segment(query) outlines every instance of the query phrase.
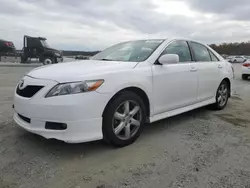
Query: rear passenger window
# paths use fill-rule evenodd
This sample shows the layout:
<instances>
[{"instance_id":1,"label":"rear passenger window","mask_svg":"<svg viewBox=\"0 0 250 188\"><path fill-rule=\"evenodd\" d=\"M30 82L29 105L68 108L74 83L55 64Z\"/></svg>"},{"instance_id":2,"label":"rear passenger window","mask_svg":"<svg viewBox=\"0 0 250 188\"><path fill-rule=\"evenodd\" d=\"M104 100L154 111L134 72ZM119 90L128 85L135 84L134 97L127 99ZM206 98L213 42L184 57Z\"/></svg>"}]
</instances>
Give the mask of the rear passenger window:
<instances>
[{"instance_id":1,"label":"rear passenger window","mask_svg":"<svg viewBox=\"0 0 250 188\"><path fill-rule=\"evenodd\" d=\"M179 62L190 62L191 60L191 55L188 45L186 41L175 41L173 42L167 46L167 47L163 52L161 55L161 56L167 54L177 54L179 57Z\"/></svg>"},{"instance_id":2,"label":"rear passenger window","mask_svg":"<svg viewBox=\"0 0 250 188\"><path fill-rule=\"evenodd\" d=\"M192 42L190 42L190 45L194 53L195 59L197 61L211 61L210 55L208 49L203 45L198 43Z\"/></svg>"},{"instance_id":3,"label":"rear passenger window","mask_svg":"<svg viewBox=\"0 0 250 188\"><path fill-rule=\"evenodd\" d=\"M219 59L210 51L209 51L212 61L219 61Z\"/></svg>"}]
</instances>

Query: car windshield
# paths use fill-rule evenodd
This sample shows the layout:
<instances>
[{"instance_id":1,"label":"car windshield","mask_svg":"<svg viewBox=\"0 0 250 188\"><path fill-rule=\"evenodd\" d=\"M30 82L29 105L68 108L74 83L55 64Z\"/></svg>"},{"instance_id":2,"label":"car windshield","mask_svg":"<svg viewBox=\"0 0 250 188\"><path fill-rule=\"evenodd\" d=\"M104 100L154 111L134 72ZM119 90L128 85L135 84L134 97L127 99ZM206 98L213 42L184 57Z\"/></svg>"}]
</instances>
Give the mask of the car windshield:
<instances>
[{"instance_id":1,"label":"car windshield","mask_svg":"<svg viewBox=\"0 0 250 188\"><path fill-rule=\"evenodd\" d=\"M90 59L94 60L117 61L134 62L141 62L146 60L157 48L164 40L156 39L158 40L142 40L126 42L115 45L97 54Z\"/></svg>"},{"instance_id":2,"label":"car windshield","mask_svg":"<svg viewBox=\"0 0 250 188\"><path fill-rule=\"evenodd\" d=\"M49 48L49 46L47 42L45 41L47 40L40 40L43 46L44 47Z\"/></svg>"}]
</instances>

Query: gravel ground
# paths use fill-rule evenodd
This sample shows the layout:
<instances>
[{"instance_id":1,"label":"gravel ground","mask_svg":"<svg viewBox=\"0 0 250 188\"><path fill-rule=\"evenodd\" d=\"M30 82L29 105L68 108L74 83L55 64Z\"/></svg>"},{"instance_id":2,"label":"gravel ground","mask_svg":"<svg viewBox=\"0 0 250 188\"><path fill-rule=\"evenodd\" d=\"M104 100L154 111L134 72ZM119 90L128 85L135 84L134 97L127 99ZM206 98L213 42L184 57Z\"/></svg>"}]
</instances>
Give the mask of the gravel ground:
<instances>
[{"instance_id":1,"label":"gravel ground","mask_svg":"<svg viewBox=\"0 0 250 188\"><path fill-rule=\"evenodd\" d=\"M133 145L118 149L110 146L101 141L81 144L68 144L54 140L47 140L27 132L18 127L12 120L12 99L14 87L18 80L23 74L31 69L27 67L0 67L0 188L10 187L19 188L47 187L56 188L77 188L96 187L100 188L113 187L157 187L180 188L184 187L191 188L227 188L250 188L250 81L241 81L240 76L240 65L235 65L236 76L234 94L225 110L221 111L211 111L205 108L201 108L187 113L163 120L146 126L142 135Z\"/></svg>"}]
</instances>

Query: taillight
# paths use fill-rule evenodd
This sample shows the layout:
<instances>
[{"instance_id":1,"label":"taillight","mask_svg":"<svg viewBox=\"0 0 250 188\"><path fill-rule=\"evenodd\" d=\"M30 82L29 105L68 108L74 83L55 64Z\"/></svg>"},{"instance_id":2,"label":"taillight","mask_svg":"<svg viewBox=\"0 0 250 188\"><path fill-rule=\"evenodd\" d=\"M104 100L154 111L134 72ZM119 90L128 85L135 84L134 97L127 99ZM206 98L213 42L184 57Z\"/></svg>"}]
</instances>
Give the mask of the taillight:
<instances>
[{"instance_id":1,"label":"taillight","mask_svg":"<svg viewBox=\"0 0 250 188\"><path fill-rule=\"evenodd\" d=\"M250 63L243 63L243 66L246 67L250 67Z\"/></svg>"}]
</instances>

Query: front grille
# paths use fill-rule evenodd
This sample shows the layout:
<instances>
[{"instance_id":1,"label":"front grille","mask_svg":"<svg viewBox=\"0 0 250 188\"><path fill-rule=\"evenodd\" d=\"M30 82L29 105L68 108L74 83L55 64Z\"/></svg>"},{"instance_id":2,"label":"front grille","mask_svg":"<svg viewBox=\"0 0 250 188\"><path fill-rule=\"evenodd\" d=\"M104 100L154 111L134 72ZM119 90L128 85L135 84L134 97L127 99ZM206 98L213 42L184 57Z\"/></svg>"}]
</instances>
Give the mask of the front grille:
<instances>
[{"instance_id":1,"label":"front grille","mask_svg":"<svg viewBox=\"0 0 250 188\"><path fill-rule=\"evenodd\" d=\"M17 115L24 121L28 123L32 122L31 121L30 118L28 118L24 116L23 116L20 114Z\"/></svg>"},{"instance_id":2,"label":"front grille","mask_svg":"<svg viewBox=\"0 0 250 188\"><path fill-rule=\"evenodd\" d=\"M17 94L21 96L26 98L30 98L34 96L37 92L43 88L45 86L37 86L33 85L29 85L27 86L23 89L22 90L17 87L16 92Z\"/></svg>"}]
</instances>

